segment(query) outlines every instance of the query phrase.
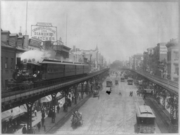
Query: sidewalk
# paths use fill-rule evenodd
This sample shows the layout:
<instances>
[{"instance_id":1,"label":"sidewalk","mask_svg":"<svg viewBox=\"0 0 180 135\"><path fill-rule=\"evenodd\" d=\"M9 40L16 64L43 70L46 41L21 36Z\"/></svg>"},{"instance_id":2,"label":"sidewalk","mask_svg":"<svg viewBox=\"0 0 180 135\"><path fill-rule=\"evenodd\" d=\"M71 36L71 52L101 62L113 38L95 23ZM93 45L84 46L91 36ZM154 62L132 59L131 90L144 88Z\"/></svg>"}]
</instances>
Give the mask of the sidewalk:
<instances>
[{"instance_id":1,"label":"sidewalk","mask_svg":"<svg viewBox=\"0 0 180 135\"><path fill-rule=\"evenodd\" d=\"M158 104L156 100L152 97L149 96L147 97L145 102L148 104L151 104L151 106L157 115L158 114L161 118L161 119L164 123L168 129L165 129L169 131L169 133L177 133L178 129L175 129L179 127L178 126L176 127L175 125L171 124L171 120L170 115L168 111L161 106L163 105Z\"/></svg>"},{"instance_id":2,"label":"sidewalk","mask_svg":"<svg viewBox=\"0 0 180 135\"><path fill-rule=\"evenodd\" d=\"M37 125L40 121L41 123L41 112L37 112L37 116L35 117L33 117L32 124L32 126L34 130L35 134L43 134L55 132L53 129L54 127L58 128L62 126L71 115L73 111L74 111L83 105L89 98L89 96L84 96L84 98L82 100L78 99L77 104L72 103L71 107L68 107L68 112L64 112L62 107L61 109L60 107L60 112L58 113L56 113L55 123L52 123L52 118L47 116L46 114L44 124L46 129L45 130L43 126L42 128L42 122L41 124L41 128L42 129L38 130ZM22 128L20 129L19 130L14 133L16 134L22 134Z\"/></svg>"}]
</instances>

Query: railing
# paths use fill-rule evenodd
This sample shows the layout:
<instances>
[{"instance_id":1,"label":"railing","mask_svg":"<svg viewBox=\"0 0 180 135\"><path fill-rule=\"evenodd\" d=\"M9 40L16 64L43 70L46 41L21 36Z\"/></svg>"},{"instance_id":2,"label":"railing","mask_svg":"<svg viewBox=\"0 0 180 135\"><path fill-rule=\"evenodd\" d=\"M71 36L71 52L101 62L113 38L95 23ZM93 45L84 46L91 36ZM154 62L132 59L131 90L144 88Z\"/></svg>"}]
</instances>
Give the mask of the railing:
<instances>
[{"instance_id":1,"label":"railing","mask_svg":"<svg viewBox=\"0 0 180 135\"><path fill-rule=\"evenodd\" d=\"M93 74L86 76L88 77L82 77L82 78L70 81L60 84L48 87L35 90L26 92L18 93L19 94L14 94L14 95L2 98L2 103L8 102L10 101L14 101L15 99L19 99L25 97L32 96L37 94L46 93L51 91L56 90L59 88L60 88L71 85L78 83L79 83L93 77L102 73L108 70L109 69L104 69L106 70L99 71L95 73L91 73Z\"/></svg>"},{"instance_id":2,"label":"railing","mask_svg":"<svg viewBox=\"0 0 180 135\"><path fill-rule=\"evenodd\" d=\"M172 86L178 88L178 82L176 82L163 78L160 77L155 75L152 75L146 72L141 72L143 71L139 72L141 71L136 71L138 72L146 75L147 76L151 77L161 82Z\"/></svg>"},{"instance_id":3,"label":"railing","mask_svg":"<svg viewBox=\"0 0 180 135\"><path fill-rule=\"evenodd\" d=\"M168 90L172 92L177 95L179 91L179 88L178 83L172 81L159 77L152 75L146 72L134 70L131 71L134 71L143 76L144 76L150 80L151 80L156 83Z\"/></svg>"}]
</instances>

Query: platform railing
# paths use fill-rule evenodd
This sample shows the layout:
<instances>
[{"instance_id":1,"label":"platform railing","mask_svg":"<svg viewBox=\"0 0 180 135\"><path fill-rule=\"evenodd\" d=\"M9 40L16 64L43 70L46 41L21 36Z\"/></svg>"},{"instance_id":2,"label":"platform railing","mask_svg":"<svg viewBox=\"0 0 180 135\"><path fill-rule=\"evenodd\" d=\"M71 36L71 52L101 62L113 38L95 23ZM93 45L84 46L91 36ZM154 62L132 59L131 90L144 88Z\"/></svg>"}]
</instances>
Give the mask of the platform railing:
<instances>
[{"instance_id":1,"label":"platform railing","mask_svg":"<svg viewBox=\"0 0 180 135\"><path fill-rule=\"evenodd\" d=\"M2 98L1 102L3 103L13 101L16 99L19 99L23 97L27 97L34 94L38 94L43 93L50 92L54 90L56 90L63 87L70 85L76 84L77 83L81 83L79 82L84 81L95 76L107 71L109 69L104 69L106 70L99 71L95 73L93 73L91 74L86 77L82 77L82 78L70 81L60 84L54 85L55 86L51 86L44 88L42 88L34 90L23 92L22 90L22 93L14 94L14 95Z\"/></svg>"}]
</instances>

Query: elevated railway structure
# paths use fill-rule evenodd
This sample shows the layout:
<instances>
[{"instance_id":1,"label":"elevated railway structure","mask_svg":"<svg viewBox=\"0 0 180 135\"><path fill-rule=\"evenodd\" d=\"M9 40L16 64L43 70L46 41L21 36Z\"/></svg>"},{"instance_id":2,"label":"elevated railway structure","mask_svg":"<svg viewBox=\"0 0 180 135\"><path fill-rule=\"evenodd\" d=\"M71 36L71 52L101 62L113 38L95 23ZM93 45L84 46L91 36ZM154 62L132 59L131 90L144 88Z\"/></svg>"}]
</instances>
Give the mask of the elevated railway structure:
<instances>
[{"instance_id":1,"label":"elevated railway structure","mask_svg":"<svg viewBox=\"0 0 180 135\"><path fill-rule=\"evenodd\" d=\"M96 84L102 84L103 81L108 74L109 70L110 69L103 69L103 70L88 74L87 76L79 77L74 77L64 82L60 82L59 85L57 82L52 85L52 82L50 86L42 87L30 90L16 91L14 91L6 93L2 93L2 101L1 99L2 105L2 112L20 105L25 104L26 104L27 108L27 113L28 117L27 122L27 128L30 134L32 131L32 108L34 103L39 99L48 95L51 95L52 99L52 110L54 114L55 112L56 96L58 92L62 92L63 93L63 97L65 97L65 101L66 103L66 99L69 92L70 91L73 89L74 94L75 98L75 103L77 103L77 100L78 92L80 92L82 96L85 92L89 95L91 95L93 87L95 87ZM79 91L78 89L79 85L81 89Z\"/></svg>"},{"instance_id":2,"label":"elevated railway structure","mask_svg":"<svg viewBox=\"0 0 180 135\"><path fill-rule=\"evenodd\" d=\"M133 78L137 80L144 80L142 81L146 84L143 86L147 87L151 87L153 91L153 95L157 102L162 105L164 109L170 109L170 113L171 123L174 124L178 124L178 106L179 88L179 84L176 82L171 81L157 76L152 75L146 72L129 69L123 69L126 71L130 71L132 75L133 73Z\"/></svg>"}]
</instances>

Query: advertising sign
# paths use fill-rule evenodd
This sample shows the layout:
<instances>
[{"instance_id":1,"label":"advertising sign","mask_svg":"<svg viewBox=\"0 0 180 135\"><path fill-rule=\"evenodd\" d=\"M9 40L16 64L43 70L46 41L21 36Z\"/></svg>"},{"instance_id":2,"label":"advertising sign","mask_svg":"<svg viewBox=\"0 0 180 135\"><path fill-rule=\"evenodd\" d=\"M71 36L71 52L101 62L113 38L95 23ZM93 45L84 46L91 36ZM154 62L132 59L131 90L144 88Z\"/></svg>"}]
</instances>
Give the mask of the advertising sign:
<instances>
[{"instance_id":1,"label":"advertising sign","mask_svg":"<svg viewBox=\"0 0 180 135\"><path fill-rule=\"evenodd\" d=\"M57 27L55 27L48 23L48 25L45 23L37 23L37 25L32 25L31 28L31 35L32 37L37 38L43 41L56 41L57 39Z\"/></svg>"}]
</instances>

